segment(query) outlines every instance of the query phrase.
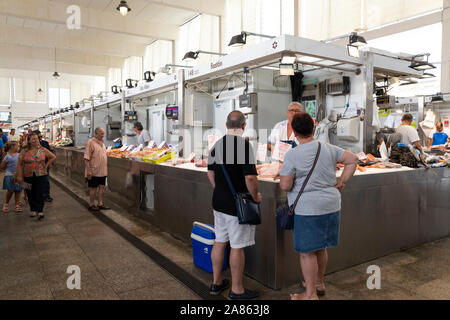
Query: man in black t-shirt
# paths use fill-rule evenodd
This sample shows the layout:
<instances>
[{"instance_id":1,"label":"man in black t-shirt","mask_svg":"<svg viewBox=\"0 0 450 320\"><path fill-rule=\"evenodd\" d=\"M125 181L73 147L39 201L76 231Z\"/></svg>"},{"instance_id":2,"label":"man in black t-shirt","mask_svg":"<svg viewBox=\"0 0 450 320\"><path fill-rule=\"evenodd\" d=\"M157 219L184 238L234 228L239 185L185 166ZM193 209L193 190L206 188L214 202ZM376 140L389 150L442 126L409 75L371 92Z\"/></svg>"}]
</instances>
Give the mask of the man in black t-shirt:
<instances>
[{"instance_id":1,"label":"man in black t-shirt","mask_svg":"<svg viewBox=\"0 0 450 320\"><path fill-rule=\"evenodd\" d=\"M248 290L243 287L243 276L245 261L244 248L255 244L255 225L240 225L238 221L234 199L222 168L224 166L237 193L250 193L257 204L261 202L261 195L258 191L258 185L255 155L249 142L243 139L242 135L246 126L245 117L240 111L233 111L228 116L226 125L228 130L226 135L215 144L210 153L208 161L208 177L214 189L213 198L214 219L216 238L211 255L214 280L210 290L211 295L218 295L229 286L229 281L222 278L222 268L224 261L225 250L229 241L231 246L230 265L232 277L232 287L229 294L229 299L252 299L259 296L258 292Z\"/></svg>"}]
</instances>

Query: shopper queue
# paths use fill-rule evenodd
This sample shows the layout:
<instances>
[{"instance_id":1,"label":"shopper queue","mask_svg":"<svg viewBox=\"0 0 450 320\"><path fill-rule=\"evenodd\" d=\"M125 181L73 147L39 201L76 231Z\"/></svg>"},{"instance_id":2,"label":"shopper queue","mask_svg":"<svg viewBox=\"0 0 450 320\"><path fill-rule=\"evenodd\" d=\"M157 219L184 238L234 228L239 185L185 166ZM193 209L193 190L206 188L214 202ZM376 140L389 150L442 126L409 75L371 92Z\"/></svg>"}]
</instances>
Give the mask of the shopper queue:
<instances>
[{"instance_id":1,"label":"shopper queue","mask_svg":"<svg viewBox=\"0 0 450 320\"><path fill-rule=\"evenodd\" d=\"M288 193L289 204L293 205L307 176L311 171L310 178L301 195L300 204L295 209L293 238L294 248L298 252L306 290L304 294L291 294L291 300L314 300L325 293L324 276L328 260L327 248L337 246L339 242L341 199L341 193L357 168L358 158L355 154L330 144L322 144L314 139L315 120L304 111L300 103L290 103L288 111L288 120L277 125L277 134L270 137L271 148L280 141L290 141L295 144L285 155L280 175L280 188ZM245 259L244 248L255 245L255 225L239 224L233 193L249 193L256 203L263 201L258 186L256 163L251 145L242 136L246 126L245 115L238 111L233 111L228 116L226 125L228 130L226 135L216 143L210 152L208 163L208 178L214 190L212 202L214 211L214 222L216 237L211 256L213 268L213 282L210 289L210 295L218 295L230 286L229 280L223 277L222 268L224 260L225 248L230 244L231 289L229 293L229 299L252 299L258 297L260 293L245 288L243 282ZM336 165L339 163L344 165L344 170L340 178L336 178ZM234 157L227 157L227 151L233 153ZM236 191L231 191L232 185Z\"/></svg>"}]
</instances>

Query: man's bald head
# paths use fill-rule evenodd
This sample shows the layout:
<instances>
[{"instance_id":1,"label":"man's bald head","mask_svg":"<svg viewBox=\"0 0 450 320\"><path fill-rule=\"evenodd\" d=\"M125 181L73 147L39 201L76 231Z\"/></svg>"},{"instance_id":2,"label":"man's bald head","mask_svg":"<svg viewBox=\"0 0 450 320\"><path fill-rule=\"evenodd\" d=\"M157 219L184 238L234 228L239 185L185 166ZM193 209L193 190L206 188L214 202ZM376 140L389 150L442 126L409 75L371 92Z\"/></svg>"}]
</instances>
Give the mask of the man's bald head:
<instances>
[{"instance_id":1,"label":"man's bald head","mask_svg":"<svg viewBox=\"0 0 450 320\"><path fill-rule=\"evenodd\" d=\"M245 125L246 121L245 117L243 113L239 111L233 111L228 115L226 125L227 129L243 129L244 125Z\"/></svg>"},{"instance_id":2,"label":"man's bald head","mask_svg":"<svg viewBox=\"0 0 450 320\"><path fill-rule=\"evenodd\" d=\"M436 128L438 132L442 132L443 130L443 126L442 122L437 122L436 124Z\"/></svg>"}]
</instances>

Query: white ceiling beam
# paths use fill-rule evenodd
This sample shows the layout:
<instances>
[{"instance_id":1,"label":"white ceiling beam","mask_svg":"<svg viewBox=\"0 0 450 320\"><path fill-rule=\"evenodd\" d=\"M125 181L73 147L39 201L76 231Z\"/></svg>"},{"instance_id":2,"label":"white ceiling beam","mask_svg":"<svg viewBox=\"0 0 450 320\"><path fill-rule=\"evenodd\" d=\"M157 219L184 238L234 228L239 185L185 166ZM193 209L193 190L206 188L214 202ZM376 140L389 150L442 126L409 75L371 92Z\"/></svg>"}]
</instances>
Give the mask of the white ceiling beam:
<instances>
[{"instance_id":1,"label":"white ceiling beam","mask_svg":"<svg viewBox=\"0 0 450 320\"><path fill-rule=\"evenodd\" d=\"M117 33L130 36L142 37L150 39L154 39L175 40L178 34L178 26L169 24L159 23L152 23L151 21L140 19L128 19L115 12L100 11L89 8L81 8L81 29L85 28L90 29L107 32ZM27 0L0 0L0 14L13 18L38 20L42 22L51 23L65 26L69 16L66 12L68 4L53 2L46 0L35 0L31 1Z\"/></svg>"},{"instance_id":2,"label":"white ceiling beam","mask_svg":"<svg viewBox=\"0 0 450 320\"><path fill-rule=\"evenodd\" d=\"M57 49L56 53L57 69L59 65L70 64L74 64L83 65L91 67L95 67L97 66L107 68L113 67L116 68L122 68L124 60L123 58L107 56L99 54L84 53L71 50ZM52 63L53 65L49 70L54 69L55 53L54 48L45 48L3 43L4 44L0 44L0 52L1 60L9 58L26 60L29 59Z\"/></svg>"},{"instance_id":3,"label":"white ceiling beam","mask_svg":"<svg viewBox=\"0 0 450 320\"><path fill-rule=\"evenodd\" d=\"M391 35L403 32L433 24L438 23L442 21L442 13L440 10L435 12L401 20L402 21L395 22L382 26L363 32L357 33L364 37L367 41ZM333 44L342 45L348 45L348 37L332 42Z\"/></svg>"},{"instance_id":4,"label":"white ceiling beam","mask_svg":"<svg viewBox=\"0 0 450 320\"><path fill-rule=\"evenodd\" d=\"M32 59L12 58L2 58L0 61L0 68L5 69L24 70L28 71L32 70L32 74L29 78L36 78L35 71L44 72L53 72L54 65L52 62ZM66 63L67 64L58 65L58 72L61 74L72 74L76 75L99 76L107 77L108 73L108 68L100 66L88 66L80 64L76 64Z\"/></svg>"},{"instance_id":5,"label":"white ceiling beam","mask_svg":"<svg viewBox=\"0 0 450 320\"><path fill-rule=\"evenodd\" d=\"M125 58L131 56L142 56L145 52L145 45L126 40L126 37L123 37L123 41L111 41L109 37L101 36L95 32L77 32L73 31L59 32L49 31L44 29L19 27L3 24L0 29L0 43L5 43L21 45L26 45L34 47L44 47L51 48L55 47L68 50L80 51L85 53L102 54L112 56Z\"/></svg>"},{"instance_id":6,"label":"white ceiling beam","mask_svg":"<svg viewBox=\"0 0 450 320\"><path fill-rule=\"evenodd\" d=\"M225 8L225 0L144 0L150 4L160 5L165 7L184 10L211 15L220 16L224 16Z\"/></svg>"}]
</instances>

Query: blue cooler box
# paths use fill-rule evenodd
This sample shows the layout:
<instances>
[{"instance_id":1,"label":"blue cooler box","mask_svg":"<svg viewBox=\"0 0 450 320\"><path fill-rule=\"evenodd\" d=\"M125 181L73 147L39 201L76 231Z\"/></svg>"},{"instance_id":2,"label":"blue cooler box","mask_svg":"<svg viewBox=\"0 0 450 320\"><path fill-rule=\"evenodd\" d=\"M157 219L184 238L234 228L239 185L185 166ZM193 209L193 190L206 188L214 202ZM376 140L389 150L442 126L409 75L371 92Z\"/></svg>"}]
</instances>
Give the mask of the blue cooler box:
<instances>
[{"instance_id":1,"label":"blue cooler box","mask_svg":"<svg viewBox=\"0 0 450 320\"><path fill-rule=\"evenodd\" d=\"M193 253L193 259L194 265L210 273L213 273L211 257L211 253L215 239L215 233L213 225L203 224L198 222L194 222L193 228L191 233ZM224 271L226 269L228 262L228 254L226 249L223 268Z\"/></svg>"}]
</instances>

